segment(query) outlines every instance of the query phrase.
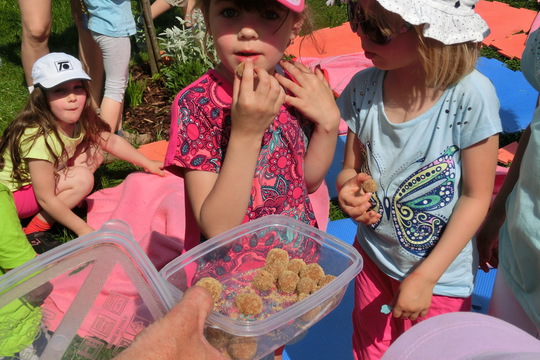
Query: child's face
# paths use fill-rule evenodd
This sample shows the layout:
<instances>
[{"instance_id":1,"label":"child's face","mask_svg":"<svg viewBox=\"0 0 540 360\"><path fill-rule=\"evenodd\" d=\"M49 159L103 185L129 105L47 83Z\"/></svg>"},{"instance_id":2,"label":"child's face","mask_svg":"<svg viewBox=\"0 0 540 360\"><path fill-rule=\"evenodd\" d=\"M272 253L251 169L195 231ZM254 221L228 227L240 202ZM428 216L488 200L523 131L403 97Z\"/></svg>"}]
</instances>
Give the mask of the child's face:
<instances>
[{"instance_id":1,"label":"child's face","mask_svg":"<svg viewBox=\"0 0 540 360\"><path fill-rule=\"evenodd\" d=\"M362 46L365 52L365 56L372 61L375 66L384 70L393 70L407 67L420 65L420 59L418 55L418 38L412 26L404 21L399 30L393 32L390 36L386 36L384 31L377 27L376 23L369 19L365 18L364 11L359 3L353 3L353 6L349 5L349 18L353 29L362 40Z\"/></svg>"},{"instance_id":2,"label":"child's face","mask_svg":"<svg viewBox=\"0 0 540 360\"><path fill-rule=\"evenodd\" d=\"M253 60L255 66L263 68L270 73L274 73L274 68L281 58L290 41L297 36L301 26L300 16L292 12L287 11L283 6L276 6L262 7L254 11L247 11L235 5L233 0L211 0L206 18L209 30L213 37L215 46L220 60L233 78L234 70L239 64L249 58Z\"/></svg>"},{"instance_id":3,"label":"child's face","mask_svg":"<svg viewBox=\"0 0 540 360\"><path fill-rule=\"evenodd\" d=\"M84 109L87 95L86 91L81 80L72 80L59 85L46 91L46 95L50 106L51 111L56 118L59 126L66 134L71 135L74 126L73 125L78 122Z\"/></svg>"}]
</instances>

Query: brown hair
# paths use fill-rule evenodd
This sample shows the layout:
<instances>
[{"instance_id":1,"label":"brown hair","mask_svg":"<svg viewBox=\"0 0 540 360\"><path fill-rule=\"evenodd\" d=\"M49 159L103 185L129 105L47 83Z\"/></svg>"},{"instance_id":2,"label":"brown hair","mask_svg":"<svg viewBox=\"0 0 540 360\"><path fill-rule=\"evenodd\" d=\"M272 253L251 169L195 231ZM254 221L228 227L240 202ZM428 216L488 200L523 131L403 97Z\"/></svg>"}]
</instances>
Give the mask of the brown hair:
<instances>
[{"instance_id":1,"label":"brown hair","mask_svg":"<svg viewBox=\"0 0 540 360\"><path fill-rule=\"evenodd\" d=\"M20 170L21 163L23 162L21 150L21 139L26 129L31 128L36 128L39 130L34 135L24 141L33 142L39 137L46 137L53 136L61 144L63 145L58 128L58 121L52 113L47 99L46 90L37 85L30 95L28 101L23 109L9 125L4 132L0 141L0 171L4 166L4 157L6 153L10 156L13 166L13 179L17 181L27 181L30 175ZM86 92L87 96L84 109L79 120L80 125L86 132L80 145L83 152L90 146L97 143L99 134L104 131L111 131L110 126L97 115L91 104L91 100L88 94L90 93L88 82L83 80L82 82ZM55 155L48 142L45 140L47 151L53 156L55 169L59 165L60 159L68 157L64 147L62 153L59 157Z\"/></svg>"},{"instance_id":2,"label":"brown hair","mask_svg":"<svg viewBox=\"0 0 540 360\"><path fill-rule=\"evenodd\" d=\"M275 0L230 0L239 8L246 11L255 11L255 10L263 7L276 8L286 8ZM303 24L299 35L305 36L309 36L315 45L320 49L315 40L311 35L313 32L314 27L309 8L306 3L303 11L300 13L293 12L288 9L286 10L298 18L295 20L301 20ZM195 6L201 10L207 23L208 23L207 14L208 14L211 0L196 0Z\"/></svg>"},{"instance_id":3,"label":"brown hair","mask_svg":"<svg viewBox=\"0 0 540 360\"><path fill-rule=\"evenodd\" d=\"M419 25L413 25L413 28L417 35L419 45L418 50L422 63L425 74L425 86L438 89L444 89L455 84L474 70L476 65L479 54L479 45L472 42L467 42L456 44L446 45L439 41L434 39L425 37L423 34L424 23ZM404 20L401 16L385 9L376 0L363 0L357 4L363 7L367 19L380 28L383 33L387 36L394 34L403 26Z\"/></svg>"}]
</instances>

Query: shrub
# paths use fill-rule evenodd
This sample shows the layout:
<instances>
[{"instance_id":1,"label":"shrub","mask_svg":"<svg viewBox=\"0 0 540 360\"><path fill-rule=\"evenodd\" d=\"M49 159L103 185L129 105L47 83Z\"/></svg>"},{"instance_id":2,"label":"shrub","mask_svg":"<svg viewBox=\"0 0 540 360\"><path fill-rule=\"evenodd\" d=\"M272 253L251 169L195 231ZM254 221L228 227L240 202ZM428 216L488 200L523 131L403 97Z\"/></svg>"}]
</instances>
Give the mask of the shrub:
<instances>
[{"instance_id":1,"label":"shrub","mask_svg":"<svg viewBox=\"0 0 540 360\"><path fill-rule=\"evenodd\" d=\"M162 57L169 57L172 61L170 66L162 67L162 72L165 78L165 87L174 94L198 78L217 63L217 55L210 37L206 33L206 28L204 22L203 16L200 10L196 10L193 14L190 22L193 26L186 26L186 21L179 17L175 18L179 21L180 26L175 26L168 28L157 37L160 42L160 46L163 50Z\"/></svg>"}]
</instances>

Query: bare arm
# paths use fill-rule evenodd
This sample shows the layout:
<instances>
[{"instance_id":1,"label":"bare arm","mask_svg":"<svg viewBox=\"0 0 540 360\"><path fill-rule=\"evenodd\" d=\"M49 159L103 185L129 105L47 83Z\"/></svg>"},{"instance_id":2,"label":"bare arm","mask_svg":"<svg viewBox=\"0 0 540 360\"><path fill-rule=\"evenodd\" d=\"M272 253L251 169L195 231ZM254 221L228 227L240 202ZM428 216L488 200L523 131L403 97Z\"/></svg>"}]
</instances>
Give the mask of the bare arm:
<instances>
[{"instance_id":1,"label":"bare arm","mask_svg":"<svg viewBox=\"0 0 540 360\"><path fill-rule=\"evenodd\" d=\"M163 162L151 160L138 151L128 142L120 136L109 132L104 132L98 140L99 146L104 150L118 157L135 165L143 168L147 171L157 175L164 176L163 167Z\"/></svg>"},{"instance_id":2,"label":"bare arm","mask_svg":"<svg viewBox=\"0 0 540 360\"><path fill-rule=\"evenodd\" d=\"M505 205L508 197L519 178L522 157L528 145L529 139L531 134L530 127L527 127L520 139L518 147L510 168L486 218L476 237L479 254L479 261L481 269L487 272L489 269L488 263L496 268L498 265L498 240L499 230L503 223L506 217L506 210Z\"/></svg>"},{"instance_id":3,"label":"bare arm","mask_svg":"<svg viewBox=\"0 0 540 360\"><path fill-rule=\"evenodd\" d=\"M223 161L219 175L201 171L187 171L185 175L186 185L195 217L203 233L209 238L214 236L242 223L248 207L253 179L264 133L279 111L285 96L284 91L277 81L264 70L259 68L253 69L252 61L246 61L242 78L235 77L233 89L233 101L231 110L232 126L226 155ZM257 82L254 81L257 74Z\"/></svg>"},{"instance_id":4,"label":"bare arm","mask_svg":"<svg viewBox=\"0 0 540 360\"><path fill-rule=\"evenodd\" d=\"M38 202L41 207L51 218L75 232L79 236L92 232L93 230L84 220L79 217L71 210L81 199L72 197L67 197L63 199L57 196L57 185L55 179L55 170L54 166L51 162L44 160L31 159L29 162L29 170L34 191ZM75 175L68 173L59 174L59 176L73 177Z\"/></svg>"},{"instance_id":5,"label":"bare arm","mask_svg":"<svg viewBox=\"0 0 540 360\"><path fill-rule=\"evenodd\" d=\"M294 77L296 83L278 74L275 75L281 85L294 94L294 96L287 95L284 100L298 110L315 124L315 128L310 140L308 149L304 159L305 179L307 188L310 193L316 191L322 182L332 162L337 141L340 118L340 113L337 107L332 90L322 71L317 67L314 72L300 63L293 63L282 61L281 64L285 70Z\"/></svg>"},{"instance_id":6,"label":"bare arm","mask_svg":"<svg viewBox=\"0 0 540 360\"><path fill-rule=\"evenodd\" d=\"M338 199L341 209L357 222L361 222L367 225L377 222L381 215L370 209L371 205L370 201L371 193L366 193L360 196L356 196L363 182L371 177L364 173L360 173L361 166L360 149L359 141L356 135L349 128L345 146L343 167L337 177L336 184L338 191Z\"/></svg>"},{"instance_id":7,"label":"bare arm","mask_svg":"<svg viewBox=\"0 0 540 360\"><path fill-rule=\"evenodd\" d=\"M462 192L450 219L439 241L425 260L419 264L417 268L403 280L393 302L393 316L414 320L419 316L424 317L428 312L434 287L440 278L474 235L481 224L488 210L493 189L498 147L498 135L495 135L468 148L462 150L463 173Z\"/></svg>"}]
</instances>

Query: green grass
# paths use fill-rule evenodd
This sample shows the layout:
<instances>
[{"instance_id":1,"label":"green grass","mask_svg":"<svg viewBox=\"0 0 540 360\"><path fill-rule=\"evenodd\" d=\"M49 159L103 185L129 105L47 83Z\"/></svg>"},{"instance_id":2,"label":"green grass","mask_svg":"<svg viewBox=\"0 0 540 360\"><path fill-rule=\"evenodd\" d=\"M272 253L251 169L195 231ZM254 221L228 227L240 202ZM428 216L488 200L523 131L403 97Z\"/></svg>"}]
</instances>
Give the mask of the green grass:
<instances>
[{"instance_id":1,"label":"green grass","mask_svg":"<svg viewBox=\"0 0 540 360\"><path fill-rule=\"evenodd\" d=\"M24 105L28 95L21 64L20 51L21 32L20 15L17 0L0 0L0 57L1 61L0 70L0 131L1 134ZM49 41L49 48L53 51L61 51L77 56L77 32L71 16L69 0L53 0L52 5L53 24ZM347 20L345 6L341 3L336 6L327 7L324 0L306 0L311 9L315 29L338 26ZM129 173L138 169L124 162L116 162L110 165L102 166L96 173L96 189L114 186L121 182ZM175 17L181 15L180 9L174 9L159 17L155 22L157 35L167 27L176 23ZM506 59L492 48L483 48L482 56L493 57L506 63L508 67L514 70L519 69L519 61L515 59ZM514 7L525 8L538 11L540 7L536 0L502 0L501 2L507 3ZM344 217L336 202L331 202L331 220ZM516 140L521 134L506 134L501 137L502 145ZM148 58L147 54L134 52L132 61L143 62ZM134 13L139 13L138 2L133 2ZM64 234L67 239L70 234ZM59 230L60 234L65 231Z\"/></svg>"}]
</instances>

